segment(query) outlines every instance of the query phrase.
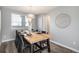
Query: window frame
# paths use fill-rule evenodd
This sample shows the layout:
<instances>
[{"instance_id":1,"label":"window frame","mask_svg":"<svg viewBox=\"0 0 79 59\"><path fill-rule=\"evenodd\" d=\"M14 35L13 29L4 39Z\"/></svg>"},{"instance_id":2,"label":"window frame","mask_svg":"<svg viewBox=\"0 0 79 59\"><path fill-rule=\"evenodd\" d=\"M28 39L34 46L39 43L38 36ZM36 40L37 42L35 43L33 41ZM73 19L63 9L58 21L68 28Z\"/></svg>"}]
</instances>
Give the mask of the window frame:
<instances>
[{"instance_id":1,"label":"window frame","mask_svg":"<svg viewBox=\"0 0 79 59\"><path fill-rule=\"evenodd\" d=\"M24 27L29 26L29 24L28 20L26 21L28 22L25 21L25 25L23 26L23 21L22 23L23 19L22 16L24 16L25 18L25 20L28 19L27 17L28 16L19 14L13 13L11 15L11 26L13 27ZM13 17L16 16L15 18L18 16L22 17L21 18L21 22L20 20L21 25L12 25L13 19L12 17ZM27 22L28 23L28 25L26 25ZM14 21L17 23L19 22ZM12 16L12 15L13 15L14 16Z\"/></svg>"}]
</instances>

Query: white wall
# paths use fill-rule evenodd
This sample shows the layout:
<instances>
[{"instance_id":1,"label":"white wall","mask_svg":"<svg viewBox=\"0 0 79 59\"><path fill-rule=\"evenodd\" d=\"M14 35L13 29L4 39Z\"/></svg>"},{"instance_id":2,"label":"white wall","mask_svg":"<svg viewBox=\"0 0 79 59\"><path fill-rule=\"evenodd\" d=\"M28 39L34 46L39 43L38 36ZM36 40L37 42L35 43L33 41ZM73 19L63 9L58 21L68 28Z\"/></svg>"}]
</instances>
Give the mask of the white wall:
<instances>
[{"instance_id":1,"label":"white wall","mask_svg":"<svg viewBox=\"0 0 79 59\"><path fill-rule=\"evenodd\" d=\"M0 11L0 44L1 42L1 9Z\"/></svg>"},{"instance_id":2,"label":"white wall","mask_svg":"<svg viewBox=\"0 0 79 59\"><path fill-rule=\"evenodd\" d=\"M61 44L69 47L77 51L79 51L79 7L67 7L63 6L65 7L58 7L53 10L52 11L52 12L48 14L50 17L50 32L52 35L52 41L54 41ZM59 13L60 15L60 13L64 13L69 14L71 18L71 22L70 26L66 27L68 28L62 29L57 27L55 23L56 17Z\"/></svg>"},{"instance_id":3,"label":"white wall","mask_svg":"<svg viewBox=\"0 0 79 59\"><path fill-rule=\"evenodd\" d=\"M15 39L15 30L18 29L27 29L29 27L19 27L13 28L11 25L11 13L15 13L23 15L26 15L27 17L27 14L21 12L8 9L4 8L0 9L2 10L2 15L1 13L2 19L1 24L2 36L2 41L4 41L2 42L11 40ZM35 24L35 23L34 22L34 24Z\"/></svg>"},{"instance_id":4,"label":"white wall","mask_svg":"<svg viewBox=\"0 0 79 59\"><path fill-rule=\"evenodd\" d=\"M0 32L1 30L1 9L0 11Z\"/></svg>"}]
</instances>

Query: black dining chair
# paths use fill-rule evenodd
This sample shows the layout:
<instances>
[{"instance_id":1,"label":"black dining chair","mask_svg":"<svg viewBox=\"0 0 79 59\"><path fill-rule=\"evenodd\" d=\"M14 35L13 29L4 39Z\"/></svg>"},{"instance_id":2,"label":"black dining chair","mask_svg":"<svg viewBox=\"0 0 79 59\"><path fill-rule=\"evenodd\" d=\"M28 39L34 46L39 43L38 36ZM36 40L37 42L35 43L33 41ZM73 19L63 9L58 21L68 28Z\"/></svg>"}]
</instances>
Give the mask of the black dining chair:
<instances>
[{"instance_id":1,"label":"black dining chair","mask_svg":"<svg viewBox=\"0 0 79 59\"><path fill-rule=\"evenodd\" d=\"M15 44L18 52L21 53L25 52L25 49L30 48L30 46L27 41L24 41L24 36L19 33L17 33L15 41Z\"/></svg>"},{"instance_id":2,"label":"black dining chair","mask_svg":"<svg viewBox=\"0 0 79 59\"><path fill-rule=\"evenodd\" d=\"M18 46L19 36L18 35L19 33L16 29L16 32L15 43L16 48L18 48Z\"/></svg>"}]
</instances>

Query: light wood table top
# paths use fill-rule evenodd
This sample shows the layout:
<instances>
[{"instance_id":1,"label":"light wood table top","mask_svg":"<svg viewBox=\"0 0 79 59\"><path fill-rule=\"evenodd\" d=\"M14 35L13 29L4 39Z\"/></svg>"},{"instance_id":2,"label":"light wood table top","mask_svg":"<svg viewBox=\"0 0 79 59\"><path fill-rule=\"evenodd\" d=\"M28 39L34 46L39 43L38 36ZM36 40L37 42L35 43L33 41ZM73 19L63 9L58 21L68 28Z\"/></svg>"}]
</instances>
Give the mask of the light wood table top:
<instances>
[{"instance_id":1,"label":"light wood table top","mask_svg":"<svg viewBox=\"0 0 79 59\"><path fill-rule=\"evenodd\" d=\"M47 34L42 34L32 33L32 35L30 36L24 36L25 40L26 40L31 44L41 41L49 39L49 35Z\"/></svg>"}]
</instances>

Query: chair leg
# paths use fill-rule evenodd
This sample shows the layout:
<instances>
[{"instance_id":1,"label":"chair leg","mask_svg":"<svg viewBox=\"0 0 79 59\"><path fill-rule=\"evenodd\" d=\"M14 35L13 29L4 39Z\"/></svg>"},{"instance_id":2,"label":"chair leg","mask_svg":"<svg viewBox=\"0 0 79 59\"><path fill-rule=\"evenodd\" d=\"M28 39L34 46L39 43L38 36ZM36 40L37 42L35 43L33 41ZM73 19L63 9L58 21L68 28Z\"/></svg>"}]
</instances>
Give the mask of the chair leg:
<instances>
[{"instance_id":1,"label":"chair leg","mask_svg":"<svg viewBox=\"0 0 79 59\"><path fill-rule=\"evenodd\" d=\"M32 50L34 54L34 51L35 49L33 44L33 50Z\"/></svg>"},{"instance_id":2,"label":"chair leg","mask_svg":"<svg viewBox=\"0 0 79 59\"><path fill-rule=\"evenodd\" d=\"M30 46L30 53L33 53L33 48L34 50L32 43Z\"/></svg>"},{"instance_id":3,"label":"chair leg","mask_svg":"<svg viewBox=\"0 0 79 59\"><path fill-rule=\"evenodd\" d=\"M22 53L25 53L25 49L24 50L23 48Z\"/></svg>"},{"instance_id":4,"label":"chair leg","mask_svg":"<svg viewBox=\"0 0 79 59\"><path fill-rule=\"evenodd\" d=\"M17 48L17 52L20 53L21 53L21 48Z\"/></svg>"}]
</instances>

